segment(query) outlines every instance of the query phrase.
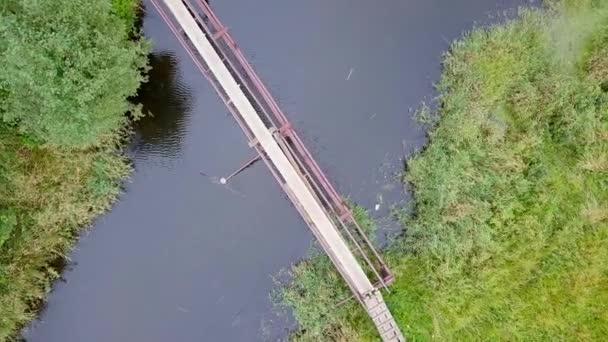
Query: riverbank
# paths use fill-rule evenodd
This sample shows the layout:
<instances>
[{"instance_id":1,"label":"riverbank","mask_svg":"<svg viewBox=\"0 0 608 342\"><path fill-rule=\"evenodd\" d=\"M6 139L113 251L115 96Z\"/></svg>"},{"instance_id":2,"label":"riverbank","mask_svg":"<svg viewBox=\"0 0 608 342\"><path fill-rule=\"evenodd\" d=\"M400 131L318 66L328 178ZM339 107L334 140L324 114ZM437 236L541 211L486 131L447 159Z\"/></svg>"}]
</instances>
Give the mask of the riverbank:
<instances>
[{"instance_id":1,"label":"riverbank","mask_svg":"<svg viewBox=\"0 0 608 342\"><path fill-rule=\"evenodd\" d=\"M478 340L482 339L569 340L602 340L608 336L607 310L602 304L608 300L608 208L608 50L608 4L592 1L551 1L544 10L525 10L518 18L488 29L477 29L453 43L443 62L443 74L439 86L439 111L422 113L431 124L427 149L409 161L405 179L414 191L415 214L403 216L405 234L384 253L397 277L386 300L406 336L418 340ZM295 267L293 284L285 289L283 299L292 307L300 328L294 340L375 340L375 329L355 302L335 308L344 291L332 267L317 267L324 262L314 259Z\"/></svg>"},{"instance_id":2,"label":"riverbank","mask_svg":"<svg viewBox=\"0 0 608 342\"><path fill-rule=\"evenodd\" d=\"M43 303L53 280L57 279L67 254L76 240L80 230L108 208L120 193L121 180L129 174L129 166L120 148L129 124L125 112L136 118L140 112L126 100L135 94L144 76L148 46L133 30L139 2L132 0L116 0L104 2L83 0L28 3L9 1L0 6L0 39L6 49L0 59L5 68L0 76L0 215L0 341L8 340L33 318ZM55 26L58 21L63 22L61 27Z\"/></svg>"}]
</instances>

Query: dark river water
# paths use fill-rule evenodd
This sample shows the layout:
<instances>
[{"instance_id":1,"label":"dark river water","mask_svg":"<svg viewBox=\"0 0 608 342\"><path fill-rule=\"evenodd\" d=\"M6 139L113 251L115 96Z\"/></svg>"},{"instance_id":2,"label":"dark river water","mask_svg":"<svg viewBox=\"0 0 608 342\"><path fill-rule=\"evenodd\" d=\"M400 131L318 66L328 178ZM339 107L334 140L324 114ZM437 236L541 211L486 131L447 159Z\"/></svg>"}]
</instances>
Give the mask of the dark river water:
<instances>
[{"instance_id":1,"label":"dark river water","mask_svg":"<svg viewBox=\"0 0 608 342\"><path fill-rule=\"evenodd\" d=\"M137 134L128 151L136 170L125 185L125 192L110 212L98 219L90 231L83 234L60 281L55 284L40 318L22 333L27 341L71 342L92 341L248 341L285 339L289 328L284 315L276 315L269 297L274 287L272 275L303 258L312 243L312 236L262 162L236 177L227 187L216 182L254 155L242 133L208 83L198 71L150 4L144 19L144 33L155 43L149 83L142 89L141 102L155 115L138 124ZM412 119L409 110L434 96L432 84L439 79L441 54L452 40L477 23L489 23L496 14L529 3L525 0L333 0L286 1L282 0L219 0L210 2L281 105L339 191L371 210L382 226L390 231L389 206L407 200L398 179L402 157L420 148L425 142L424 132Z\"/></svg>"}]
</instances>

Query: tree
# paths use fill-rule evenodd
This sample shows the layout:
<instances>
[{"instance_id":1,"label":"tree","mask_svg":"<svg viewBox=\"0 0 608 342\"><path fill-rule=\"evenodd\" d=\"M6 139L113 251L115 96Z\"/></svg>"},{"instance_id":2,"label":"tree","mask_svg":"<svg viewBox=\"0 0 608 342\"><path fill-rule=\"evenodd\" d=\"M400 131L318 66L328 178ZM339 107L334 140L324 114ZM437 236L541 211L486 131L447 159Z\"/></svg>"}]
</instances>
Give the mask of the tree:
<instances>
[{"instance_id":1,"label":"tree","mask_svg":"<svg viewBox=\"0 0 608 342\"><path fill-rule=\"evenodd\" d=\"M127 119L124 114L133 107L126 99L135 94L140 83L144 80L143 71L146 66L147 42L129 40L127 23L112 12L112 1L70 0L3 0L0 8L0 118L5 122L15 125L19 130L49 145L65 148L85 148L97 145L113 135L123 127Z\"/></svg>"}]
</instances>

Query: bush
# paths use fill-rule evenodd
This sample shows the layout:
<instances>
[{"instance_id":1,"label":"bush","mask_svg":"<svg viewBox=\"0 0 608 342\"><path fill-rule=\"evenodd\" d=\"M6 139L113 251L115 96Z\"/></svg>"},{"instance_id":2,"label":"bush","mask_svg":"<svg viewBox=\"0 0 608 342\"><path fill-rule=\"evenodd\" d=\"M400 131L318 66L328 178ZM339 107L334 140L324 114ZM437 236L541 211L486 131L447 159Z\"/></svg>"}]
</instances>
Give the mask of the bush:
<instances>
[{"instance_id":1,"label":"bush","mask_svg":"<svg viewBox=\"0 0 608 342\"><path fill-rule=\"evenodd\" d=\"M112 0L112 6L113 12L127 24L129 32L134 24L135 24L137 15L138 15L140 3L136 0Z\"/></svg>"},{"instance_id":2,"label":"bush","mask_svg":"<svg viewBox=\"0 0 608 342\"><path fill-rule=\"evenodd\" d=\"M142 71L146 64L147 45L140 41L128 40L128 24L122 19L112 14L111 1L71 0L44 1L40 0L4 0L0 8L0 63L3 67L0 73L0 116L4 122L17 126L20 132L28 134L50 145L68 148L85 148L98 145L105 140L112 138L126 123L125 112L135 109L126 99L134 94L143 80Z\"/></svg>"}]
</instances>

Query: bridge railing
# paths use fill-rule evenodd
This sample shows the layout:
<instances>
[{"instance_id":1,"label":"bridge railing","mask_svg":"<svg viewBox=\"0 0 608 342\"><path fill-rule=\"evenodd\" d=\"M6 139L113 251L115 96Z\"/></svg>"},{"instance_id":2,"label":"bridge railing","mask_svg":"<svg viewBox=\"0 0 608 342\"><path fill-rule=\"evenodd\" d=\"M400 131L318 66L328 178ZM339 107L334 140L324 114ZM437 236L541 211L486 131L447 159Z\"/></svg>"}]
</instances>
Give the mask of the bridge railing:
<instances>
[{"instance_id":1,"label":"bridge railing","mask_svg":"<svg viewBox=\"0 0 608 342\"><path fill-rule=\"evenodd\" d=\"M267 127L276 132L275 137L293 162L316 195L318 200L351 243L351 247L355 249L368 267L368 271L374 274L377 279L376 287L385 287L393 281L393 277L388 267L354 217L351 210L324 174L275 100L247 60L228 31L204 0L182 0L199 27L206 35L232 75L237 81ZM202 74L208 79L246 135L250 145L264 161L285 192L289 195L289 189L285 188L284 181L273 166L265 157L264 152L257 143L233 104L208 68L204 60L198 53L189 39L181 30L175 19L159 0L150 1L175 35Z\"/></svg>"}]
</instances>

